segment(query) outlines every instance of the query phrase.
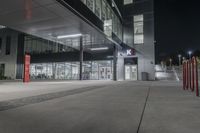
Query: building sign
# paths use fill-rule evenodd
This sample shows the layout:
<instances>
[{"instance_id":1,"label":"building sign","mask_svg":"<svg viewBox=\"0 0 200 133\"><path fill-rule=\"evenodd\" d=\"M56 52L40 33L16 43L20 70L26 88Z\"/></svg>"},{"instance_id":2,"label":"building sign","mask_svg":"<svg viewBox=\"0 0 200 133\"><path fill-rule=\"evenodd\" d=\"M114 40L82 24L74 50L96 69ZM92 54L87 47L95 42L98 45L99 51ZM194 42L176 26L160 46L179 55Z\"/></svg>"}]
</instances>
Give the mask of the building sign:
<instances>
[{"instance_id":1,"label":"building sign","mask_svg":"<svg viewBox=\"0 0 200 133\"><path fill-rule=\"evenodd\" d=\"M128 56L132 56L135 55L135 50L133 49L127 49L126 52L127 57Z\"/></svg>"},{"instance_id":2,"label":"building sign","mask_svg":"<svg viewBox=\"0 0 200 133\"><path fill-rule=\"evenodd\" d=\"M30 55L25 55L24 60L24 82L30 82Z\"/></svg>"}]
</instances>

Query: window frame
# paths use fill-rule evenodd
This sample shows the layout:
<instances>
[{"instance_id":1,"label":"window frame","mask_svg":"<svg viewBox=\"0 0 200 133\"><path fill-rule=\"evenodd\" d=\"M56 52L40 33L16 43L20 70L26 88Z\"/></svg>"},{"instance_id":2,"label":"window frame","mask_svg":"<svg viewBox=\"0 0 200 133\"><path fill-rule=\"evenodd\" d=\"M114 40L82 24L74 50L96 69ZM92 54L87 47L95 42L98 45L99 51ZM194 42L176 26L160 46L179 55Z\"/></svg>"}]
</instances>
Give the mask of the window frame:
<instances>
[{"instance_id":1,"label":"window frame","mask_svg":"<svg viewBox=\"0 0 200 133\"><path fill-rule=\"evenodd\" d=\"M139 14L134 16L133 17L133 24L134 30L133 28L134 32L134 43L135 45L139 45L144 44L144 14ZM142 37L142 41L140 42L141 41L136 41L136 37ZM143 31L137 33L136 30L136 28L139 28L137 27L141 28L141 30ZM141 19L137 20L136 21L136 17L138 17L140 16L143 18L140 20ZM138 27L141 25L143 27ZM140 31L140 29L138 30Z\"/></svg>"}]
</instances>

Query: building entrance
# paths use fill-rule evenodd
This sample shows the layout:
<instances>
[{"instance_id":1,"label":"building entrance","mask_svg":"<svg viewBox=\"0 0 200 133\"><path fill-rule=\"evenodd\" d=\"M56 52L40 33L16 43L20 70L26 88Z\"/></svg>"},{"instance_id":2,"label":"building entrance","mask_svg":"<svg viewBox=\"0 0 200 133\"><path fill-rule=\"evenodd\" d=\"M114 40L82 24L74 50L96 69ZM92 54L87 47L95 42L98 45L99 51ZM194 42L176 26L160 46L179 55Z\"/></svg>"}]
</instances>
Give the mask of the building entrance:
<instances>
[{"instance_id":1,"label":"building entrance","mask_svg":"<svg viewBox=\"0 0 200 133\"><path fill-rule=\"evenodd\" d=\"M125 65L125 80L132 80L136 81L137 79L137 65Z\"/></svg>"},{"instance_id":2,"label":"building entrance","mask_svg":"<svg viewBox=\"0 0 200 133\"><path fill-rule=\"evenodd\" d=\"M100 75L99 79L102 80L111 80L112 78L112 68L110 67L100 67L99 70L99 75Z\"/></svg>"}]
</instances>

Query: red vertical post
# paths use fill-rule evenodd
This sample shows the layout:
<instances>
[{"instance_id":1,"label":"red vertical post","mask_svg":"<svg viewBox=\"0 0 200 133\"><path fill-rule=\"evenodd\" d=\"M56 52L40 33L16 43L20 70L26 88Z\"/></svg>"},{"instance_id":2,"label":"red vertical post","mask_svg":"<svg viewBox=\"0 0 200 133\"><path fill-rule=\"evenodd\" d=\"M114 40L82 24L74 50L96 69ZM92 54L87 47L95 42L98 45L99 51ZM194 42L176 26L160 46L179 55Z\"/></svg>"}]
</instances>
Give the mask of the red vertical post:
<instances>
[{"instance_id":1,"label":"red vertical post","mask_svg":"<svg viewBox=\"0 0 200 133\"><path fill-rule=\"evenodd\" d=\"M188 59L186 62L186 88L188 91L189 83L189 78L188 65Z\"/></svg>"},{"instance_id":2,"label":"red vertical post","mask_svg":"<svg viewBox=\"0 0 200 133\"><path fill-rule=\"evenodd\" d=\"M185 89L187 89L187 62L185 60Z\"/></svg>"},{"instance_id":3,"label":"red vertical post","mask_svg":"<svg viewBox=\"0 0 200 133\"><path fill-rule=\"evenodd\" d=\"M185 76L186 78L185 74L186 76L185 67L185 62L181 63L183 64L183 69L182 67L183 71L182 69L183 73L183 88L185 91L186 87L186 83Z\"/></svg>"},{"instance_id":4,"label":"red vertical post","mask_svg":"<svg viewBox=\"0 0 200 133\"><path fill-rule=\"evenodd\" d=\"M24 58L24 77L23 82L28 83L26 82L30 82L30 55L28 55L26 54Z\"/></svg>"},{"instance_id":5,"label":"red vertical post","mask_svg":"<svg viewBox=\"0 0 200 133\"><path fill-rule=\"evenodd\" d=\"M191 59L189 59L188 64L188 75L189 87L191 90Z\"/></svg>"},{"instance_id":6,"label":"red vertical post","mask_svg":"<svg viewBox=\"0 0 200 133\"><path fill-rule=\"evenodd\" d=\"M192 59L192 86L191 90L194 91L194 85L195 87L194 83L195 85L195 64L194 66L195 61L193 57Z\"/></svg>"},{"instance_id":7,"label":"red vertical post","mask_svg":"<svg viewBox=\"0 0 200 133\"><path fill-rule=\"evenodd\" d=\"M195 65L196 73L195 71L196 75L195 78L196 76L196 96L199 96L199 91L198 78L198 64L197 59L198 58L194 57Z\"/></svg>"}]
</instances>

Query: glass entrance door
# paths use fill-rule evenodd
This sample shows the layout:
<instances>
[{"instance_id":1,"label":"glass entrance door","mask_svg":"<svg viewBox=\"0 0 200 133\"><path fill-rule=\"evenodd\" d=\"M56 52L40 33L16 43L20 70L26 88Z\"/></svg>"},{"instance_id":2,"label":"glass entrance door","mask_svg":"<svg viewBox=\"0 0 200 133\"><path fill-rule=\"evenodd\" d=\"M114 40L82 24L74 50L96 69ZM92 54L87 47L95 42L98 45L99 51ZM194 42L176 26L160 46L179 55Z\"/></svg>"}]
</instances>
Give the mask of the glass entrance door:
<instances>
[{"instance_id":1,"label":"glass entrance door","mask_svg":"<svg viewBox=\"0 0 200 133\"><path fill-rule=\"evenodd\" d=\"M125 65L125 80L135 80L136 82L137 78L137 65Z\"/></svg>"},{"instance_id":2,"label":"glass entrance door","mask_svg":"<svg viewBox=\"0 0 200 133\"><path fill-rule=\"evenodd\" d=\"M99 77L100 75L99 79L102 80L111 80L112 78L112 72L111 67L100 67L99 70Z\"/></svg>"}]
</instances>

